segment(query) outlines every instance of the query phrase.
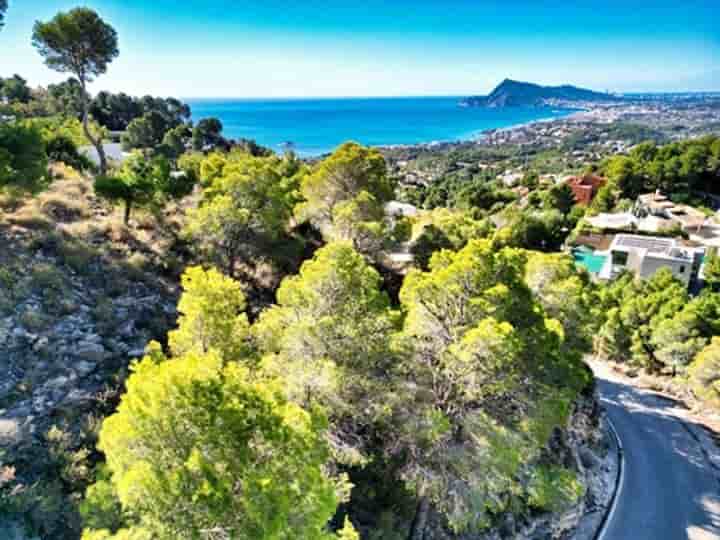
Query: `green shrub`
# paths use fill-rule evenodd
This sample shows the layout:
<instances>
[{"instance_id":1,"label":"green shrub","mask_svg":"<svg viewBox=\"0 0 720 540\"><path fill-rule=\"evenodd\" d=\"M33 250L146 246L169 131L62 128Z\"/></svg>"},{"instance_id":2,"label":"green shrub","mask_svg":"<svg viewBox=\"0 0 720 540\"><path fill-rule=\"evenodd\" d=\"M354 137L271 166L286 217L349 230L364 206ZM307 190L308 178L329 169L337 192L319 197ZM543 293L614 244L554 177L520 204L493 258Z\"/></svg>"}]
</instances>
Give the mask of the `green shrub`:
<instances>
[{"instance_id":1,"label":"green shrub","mask_svg":"<svg viewBox=\"0 0 720 540\"><path fill-rule=\"evenodd\" d=\"M584 488L573 472L561 467L540 465L536 467L532 473L527 487L528 503L531 507L541 510L555 512L561 511L579 500L584 493Z\"/></svg>"},{"instance_id":2,"label":"green shrub","mask_svg":"<svg viewBox=\"0 0 720 540\"><path fill-rule=\"evenodd\" d=\"M65 241L59 246L58 253L64 264L81 274L87 274L91 269L90 264L96 255L96 251L83 242L77 241Z\"/></svg>"},{"instance_id":3,"label":"green shrub","mask_svg":"<svg viewBox=\"0 0 720 540\"><path fill-rule=\"evenodd\" d=\"M65 285L65 277L63 273L55 267L49 264L41 263L36 265L32 269L32 280L33 286L44 292L49 290L51 291L60 292L64 291Z\"/></svg>"},{"instance_id":4,"label":"green shrub","mask_svg":"<svg viewBox=\"0 0 720 540\"><path fill-rule=\"evenodd\" d=\"M7 186L17 187L29 191L37 191L45 187L49 181L47 156L45 152L45 144L39 131L35 128L16 123L0 123L0 188Z\"/></svg>"},{"instance_id":5,"label":"green shrub","mask_svg":"<svg viewBox=\"0 0 720 540\"><path fill-rule=\"evenodd\" d=\"M720 408L720 337L714 337L711 343L698 353L688 370L688 375L690 384L693 391L699 398L708 402L714 406Z\"/></svg>"}]
</instances>

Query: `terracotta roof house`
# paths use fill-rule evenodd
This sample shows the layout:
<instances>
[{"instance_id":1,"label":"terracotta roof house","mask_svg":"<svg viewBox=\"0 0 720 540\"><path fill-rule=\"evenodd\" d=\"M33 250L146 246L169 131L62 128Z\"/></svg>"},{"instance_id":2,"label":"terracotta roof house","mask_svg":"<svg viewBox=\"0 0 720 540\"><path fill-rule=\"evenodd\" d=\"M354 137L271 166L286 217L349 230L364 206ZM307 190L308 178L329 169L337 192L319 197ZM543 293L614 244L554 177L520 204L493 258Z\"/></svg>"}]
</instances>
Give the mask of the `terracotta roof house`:
<instances>
[{"instance_id":1,"label":"terracotta roof house","mask_svg":"<svg viewBox=\"0 0 720 540\"><path fill-rule=\"evenodd\" d=\"M567 179L566 182L573 192L577 203L583 205L589 205L601 187L605 185L607 181L605 178L592 174L586 174L582 176L573 176Z\"/></svg>"}]
</instances>

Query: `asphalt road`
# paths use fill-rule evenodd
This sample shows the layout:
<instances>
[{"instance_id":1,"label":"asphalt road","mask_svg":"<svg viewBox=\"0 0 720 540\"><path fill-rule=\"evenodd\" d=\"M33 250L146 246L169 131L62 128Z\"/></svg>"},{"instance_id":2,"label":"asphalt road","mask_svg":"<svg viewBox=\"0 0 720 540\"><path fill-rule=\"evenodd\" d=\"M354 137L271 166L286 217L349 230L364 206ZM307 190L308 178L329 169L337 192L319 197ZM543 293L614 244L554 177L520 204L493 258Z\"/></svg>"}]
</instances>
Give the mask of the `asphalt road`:
<instances>
[{"instance_id":1,"label":"asphalt road","mask_svg":"<svg viewBox=\"0 0 720 540\"><path fill-rule=\"evenodd\" d=\"M699 540L720 539L720 481L698 442L678 418L674 403L657 395L637 389L621 381L598 374L598 384L601 399L623 445L624 461L623 474L614 507L608 519L607 526L600 540Z\"/></svg>"}]
</instances>

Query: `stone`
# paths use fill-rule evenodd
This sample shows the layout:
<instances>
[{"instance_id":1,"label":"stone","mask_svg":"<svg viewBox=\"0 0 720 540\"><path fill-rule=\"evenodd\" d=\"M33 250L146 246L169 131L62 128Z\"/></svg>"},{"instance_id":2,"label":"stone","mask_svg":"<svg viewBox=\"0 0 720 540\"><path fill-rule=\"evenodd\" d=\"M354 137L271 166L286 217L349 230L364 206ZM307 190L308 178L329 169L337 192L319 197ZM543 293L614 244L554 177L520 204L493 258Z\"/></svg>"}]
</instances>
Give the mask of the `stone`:
<instances>
[{"instance_id":1,"label":"stone","mask_svg":"<svg viewBox=\"0 0 720 540\"><path fill-rule=\"evenodd\" d=\"M143 357L145 353L144 349L136 348L128 351L127 354L128 357L133 359L137 358L141 358Z\"/></svg>"},{"instance_id":2,"label":"stone","mask_svg":"<svg viewBox=\"0 0 720 540\"><path fill-rule=\"evenodd\" d=\"M84 360L92 362L101 362L107 357L107 353L104 347L100 343L82 341L78 344L74 353L74 355Z\"/></svg>"},{"instance_id":3,"label":"stone","mask_svg":"<svg viewBox=\"0 0 720 540\"><path fill-rule=\"evenodd\" d=\"M33 351L38 353L46 350L49 342L48 338L43 336L38 339L33 346Z\"/></svg>"},{"instance_id":4,"label":"stone","mask_svg":"<svg viewBox=\"0 0 720 540\"><path fill-rule=\"evenodd\" d=\"M95 362L91 362L82 360L75 363L73 367L80 377L86 376L93 372L96 369L97 365Z\"/></svg>"}]
</instances>

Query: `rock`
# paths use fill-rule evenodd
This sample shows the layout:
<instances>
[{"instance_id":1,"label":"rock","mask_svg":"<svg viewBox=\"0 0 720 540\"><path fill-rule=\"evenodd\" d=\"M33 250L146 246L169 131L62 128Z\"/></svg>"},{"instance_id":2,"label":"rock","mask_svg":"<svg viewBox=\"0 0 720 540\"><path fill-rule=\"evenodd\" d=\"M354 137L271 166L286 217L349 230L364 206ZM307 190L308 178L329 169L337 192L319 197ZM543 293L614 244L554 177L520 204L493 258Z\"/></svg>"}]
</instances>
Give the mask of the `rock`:
<instances>
[{"instance_id":1,"label":"rock","mask_svg":"<svg viewBox=\"0 0 720 540\"><path fill-rule=\"evenodd\" d=\"M8 445L13 444L17 440L19 433L19 425L17 420L9 419L0 419L0 446Z\"/></svg>"},{"instance_id":2,"label":"rock","mask_svg":"<svg viewBox=\"0 0 720 540\"><path fill-rule=\"evenodd\" d=\"M106 358L107 354L104 347L100 343L83 341L76 346L76 350L74 351L74 355L84 360L92 362L101 362Z\"/></svg>"},{"instance_id":3,"label":"rock","mask_svg":"<svg viewBox=\"0 0 720 540\"><path fill-rule=\"evenodd\" d=\"M80 377L86 376L93 372L96 369L97 365L95 362L91 362L82 360L75 363L73 367L76 371Z\"/></svg>"},{"instance_id":4,"label":"rock","mask_svg":"<svg viewBox=\"0 0 720 540\"><path fill-rule=\"evenodd\" d=\"M48 388L59 388L63 386L68 382L69 378L64 376L59 376L46 382L44 386Z\"/></svg>"},{"instance_id":5,"label":"rock","mask_svg":"<svg viewBox=\"0 0 720 540\"><path fill-rule=\"evenodd\" d=\"M47 348L49 341L47 337L40 337L35 343L33 346L33 351L39 353L45 351Z\"/></svg>"},{"instance_id":6,"label":"rock","mask_svg":"<svg viewBox=\"0 0 720 540\"><path fill-rule=\"evenodd\" d=\"M145 353L144 349L134 348L136 349L132 349L127 352L127 356L130 358L141 358L143 357Z\"/></svg>"}]
</instances>

